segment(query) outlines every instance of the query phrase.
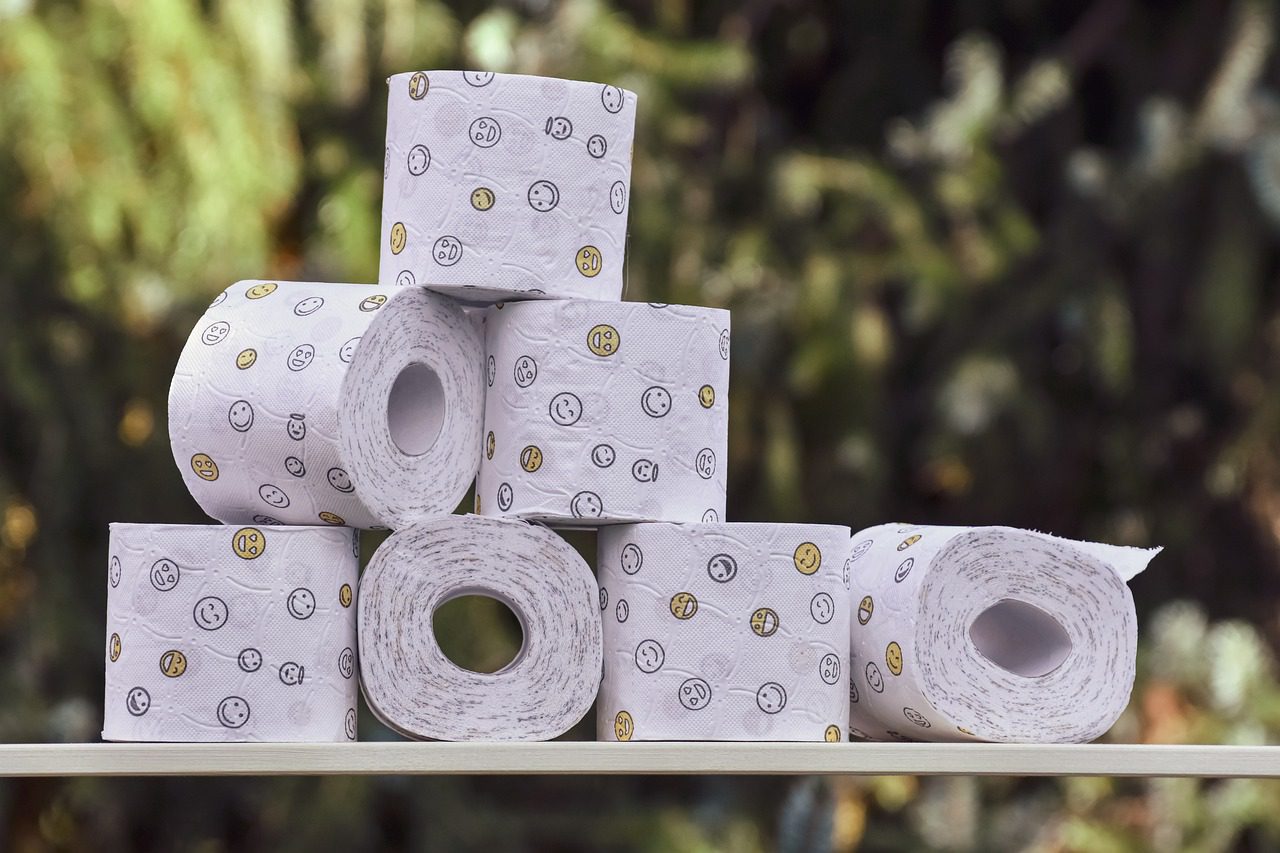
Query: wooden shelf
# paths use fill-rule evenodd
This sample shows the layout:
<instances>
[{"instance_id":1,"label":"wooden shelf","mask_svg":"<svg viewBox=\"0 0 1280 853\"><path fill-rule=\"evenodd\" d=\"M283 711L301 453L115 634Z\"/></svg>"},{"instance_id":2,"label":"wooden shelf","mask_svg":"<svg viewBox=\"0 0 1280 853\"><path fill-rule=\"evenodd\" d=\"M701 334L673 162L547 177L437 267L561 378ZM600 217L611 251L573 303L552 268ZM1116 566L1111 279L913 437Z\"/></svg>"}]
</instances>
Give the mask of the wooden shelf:
<instances>
[{"instance_id":1,"label":"wooden shelf","mask_svg":"<svg viewBox=\"0 0 1280 853\"><path fill-rule=\"evenodd\" d=\"M522 743L436 743L380 742L343 744L0 744L0 776L356 775L615 774L714 774L789 775L798 774L915 775L1280 777L1280 746L1253 746L898 744L597 743L593 742Z\"/></svg>"}]
</instances>

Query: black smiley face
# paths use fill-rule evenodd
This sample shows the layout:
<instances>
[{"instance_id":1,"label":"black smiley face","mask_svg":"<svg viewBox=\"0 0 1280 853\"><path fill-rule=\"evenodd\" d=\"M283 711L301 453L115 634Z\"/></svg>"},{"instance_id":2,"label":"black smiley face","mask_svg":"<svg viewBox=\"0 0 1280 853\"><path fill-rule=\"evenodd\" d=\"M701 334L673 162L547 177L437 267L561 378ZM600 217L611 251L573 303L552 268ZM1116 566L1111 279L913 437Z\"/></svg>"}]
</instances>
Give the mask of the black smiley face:
<instances>
[{"instance_id":1,"label":"black smiley face","mask_svg":"<svg viewBox=\"0 0 1280 853\"><path fill-rule=\"evenodd\" d=\"M310 618L316 610L316 601L313 593L305 588L298 588L291 591L287 599L287 608L290 614L295 618L302 620Z\"/></svg>"},{"instance_id":2,"label":"black smiley face","mask_svg":"<svg viewBox=\"0 0 1280 853\"><path fill-rule=\"evenodd\" d=\"M313 345L309 344L303 344L294 348L290 353L286 362L288 369L294 372L298 372L307 368L312 362L315 356L315 349Z\"/></svg>"},{"instance_id":3,"label":"black smiley face","mask_svg":"<svg viewBox=\"0 0 1280 853\"><path fill-rule=\"evenodd\" d=\"M665 659L665 651L658 641L651 639L642 640L637 646L634 655L636 665L643 673L652 674L661 668Z\"/></svg>"},{"instance_id":4,"label":"black smiley face","mask_svg":"<svg viewBox=\"0 0 1280 853\"><path fill-rule=\"evenodd\" d=\"M180 578L180 570L177 564L166 558L161 558L154 563L151 569L150 578L152 584L158 591L169 591L176 586Z\"/></svg>"},{"instance_id":5,"label":"black smiley face","mask_svg":"<svg viewBox=\"0 0 1280 853\"><path fill-rule=\"evenodd\" d=\"M647 415L657 418L664 417L670 412L672 405L672 398L670 394L665 388L658 386L651 386L641 394L641 408Z\"/></svg>"},{"instance_id":6,"label":"black smiley face","mask_svg":"<svg viewBox=\"0 0 1280 853\"><path fill-rule=\"evenodd\" d=\"M575 394L568 392L562 392L555 395L552 399L549 406L549 413L552 421L561 426L570 426L578 422L583 414L583 407L581 399Z\"/></svg>"},{"instance_id":7,"label":"black smiley face","mask_svg":"<svg viewBox=\"0 0 1280 853\"><path fill-rule=\"evenodd\" d=\"M250 716L250 708L246 700L237 696L228 696L220 702L217 709L217 717L220 723L227 728L238 729L246 724Z\"/></svg>"},{"instance_id":8,"label":"black smiley face","mask_svg":"<svg viewBox=\"0 0 1280 853\"><path fill-rule=\"evenodd\" d=\"M681 705L690 710L701 710L709 705L712 694L709 684L701 678L694 677L684 680L679 689L678 696Z\"/></svg>"},{"instance_id":9,"label":"black smiley face","mask_svg":"<svg viewBox=\"0 0 1280 853\"><path fill-rule=\"evenodd\" d=\"M197 626L205 630L212 631L222 628L228 622L229 614L227 603L217 596L207 596L200 599L193 608L193 617Z\"/></svg>"}]
</instances>

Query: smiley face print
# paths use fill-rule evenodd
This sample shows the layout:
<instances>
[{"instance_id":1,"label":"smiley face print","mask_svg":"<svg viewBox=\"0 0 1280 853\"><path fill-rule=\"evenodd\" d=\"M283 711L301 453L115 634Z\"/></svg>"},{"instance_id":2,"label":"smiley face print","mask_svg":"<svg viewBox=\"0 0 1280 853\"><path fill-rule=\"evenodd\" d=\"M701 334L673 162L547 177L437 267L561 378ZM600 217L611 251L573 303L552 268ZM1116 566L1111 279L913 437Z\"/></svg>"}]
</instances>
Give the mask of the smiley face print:
<instances>
[{"instance_id":1,"label":"smiley face print","mask_svg":"<svg viewBox=\"0 0 1280 853\"><path fill-rule=\"evenodd\" d=\"M799 572L806 575L812 575L817 572L821 564L821 553L818 547L812 542L802 542L795 550L793 557L794 565Z\"/></svg>"},{"instance_id":2,"label":"smiley face print","mask_svg":"<svg viewBox=\"0 0 1280 853\"><path fill-rule=\"evenodd\" d=\"M499 485L496 495L499 509L504 512L510 510L513 502L513 490L509 483L504 482Z\"/></svg>"},{"instance_id":3,"label":"smiley face print","mask_svg":"<svg viewBox=\"0 0 1280 853\"><path fill-rule=\"evenodd\" d=\"M151 698L149 692L144 688L140 686L136 686L129 691L125 699L126 708L131 715L136 716L143 716L150 709L151 703Z\"/></svg>"},{"instance_id":4,"label":"smiley face print","mask_svg":"<svg viewBox=\"0 0 1280 853\"><path fill-rule=\"evenodd\" d=\"M472 191L470 198L471 204L474 209L482 212L490 210L494 205L496 198L495 194L492 189L485 187L478 187Z\"/></svg>"},{"instance_id":5,"label":"smiley face print","mask_svg":"<svg viewBox=\"0 0 1280 853\"><path fill-rule=\"evenodd\" d=\"M339 603L344 608L348 608L351 604L353 600L353 591L350 583L343 583L339 590Z\"/></svg>"},{"instance_id":6,"label":"smiley face print","mask_svg":"<svg viewBox=\"0 0 1280 853\"><path fill-rule=\"evenodd\" d=\"M353 649L349 647L343 649L339 656L338 666L340 674L345 678L349 679L353 677L355 670L355 657Z\"/></svg>"},{"instance_id":7,"label":"smiley face print","mask_svg":"<svg viewBox=\"0 0 1280 853\"><path fill-rule=\"evenodd\" d=\"M623 546L620 556L620 564L625 574L633 575L640 571L643 564L643 554L640 548L634 543L629 543Z\"/></svg>"},{"instance_id":8,"label":"smiley face print","mask_svg":"<svg viewBox=\"0 0 1280 853\"><path fill-rule=\"evenodd\" d=\"M533 384L537 376L537 363L533 358L527 355L523 355L516 359L514 365L513 374L514 380L518 387L526 388Z\"/></svg>"},{"instance_id":9,"label":"smiley face print","mask_svg":"<svg viewBox=\"0 0 1280 853\"><path fill-rule=\"evenodd\" d=\"M306 471L305 465L302 460L294 456L288 456L284 462L284 467L289 474L297 478L305 477Z\"/></svg>"},{"instance_id":10,"label":"smiley face print","mask_svg":"<svg viewBox=\"0 0 1280 853\"><path fill-rule=\"evenodd\" d=\"M709 409L713 407L715 402L715 392L713 387L709 385L704 385L699 388L698 395L699 402L703 408Z\"/></svg>"},{"instance_id":11,"label":"smiley face print","mask_svg":"<svg viewBox=\"0 0 1280 853\"><path fill-rule=\"evenodd\" d=\"M709 479L714 475L716 468L716 458L714 452L709 448L702 448L696 456L694 468L698 475L703 479Z\"/></svg>"},{"instance_id":12,"label":"smiley face print","mask_svg":"<svg viewBox=\"0 0 1280 853\"><path fill-rule=\"evenodd\" d=\"M833 685L837 684L840 678L841 670L841 664L840 657L833 653L826 653L819 662L819 675L822 681L829 685Z\"/></svg>"},{"instance_id":13,"label":"smiley face print","mask_svg":"<svg viewBox=\"0 0 1280 853\"><path fill-rule=\"evenodd\" d=\"M596 246L587 245L579 249L575 256L575 266L579 273L585 277L590 278L596 277L602 269L603 263L602 254Z\"/></svg>"},{"instance_id":14,"label":"smiley face print","mask_svg":"<svg viewBox=\"0 0 1280 853\"><path fill-rule=\"evenodd\" d=\"M355 488L347 472L343 469L339 467L333 467L328 470L326 477L330 486L336 490L343 493L350 493L354 492Z\"/></svg>"},{"instance_id":15,"label":"smiley face print","mask_svg":"<svg viewBox=\"0 0 1280 853\"><path fill-rule=\"evenodd\" d=\"M252 406L247 400L238 400L230 406L228 413L228 421L232 428L239 432L246 432L252 427L254 420L254 411Z\"/></svg>"},{"instance_id":16,"label":"smiley face print","mask_svg":"<svg viewBox=\"0 0 1280 853\"><path fill-rule=\"evenodd\" d=\"M902 650L898 642L894 641L887 644L885 657L886 663L891 673L896 676L901 675L904 663Z\"/></svg>"},{"instance_id":17,"label":"smiley face print","mask_svg":"<svg viewBox=\"0 0 1280 853\"><path fill-rule=\"evenodd\" d=\"M718 344L718 348L720 355L723 360L728 360L730 353L730 334L727 329L720 333Z\"/></svg>"},{"instance_id":18,"label":"smiley face print","mask_svg":"<svg viewBox=\"0 0 1280 853\"><path fill-rule=\"evenodd\" d=\"M286 361L286 365L290 371L297 372L304 370L311 364L315 356L315 347L310 344L301 344L294 348L290 353Z\"/></svg>"},{"instance_id":19,"label":"smiley face print","mask_svg":"<svg viewBox=\"0 0 1280 853\"><path fill-rule=\"evenodd\" d=\"M930 728L932 723L918 711L909 707L904 707L903 713L906 718L913 723L923 728Z\"/></svg>"},{"instance_id":20,"label":"smiley face print","mask_svg":"<svg viewBox=\"0 0 1280 853\"><path fill-rule=\"evenodd\" d=\"M604 137L598 134L593 134L587 141L587 150L591 157L598 159L603 158L607 151L607 143Z\"/></svg>"},{"instance_id":21,"label":"smiley face print","mask_svg":"<svg viewBox=\"0 0 1280 853\"><path fill-rule=\"evenodd\" d=\"M187 658L182 651L174 649L164 652L161 656L159 662L160 669L163 675L168 678L176 678L182 676L187 668Z\"/></svg>"},{"instance_id":22,"label":"smiley face print","mask_svg":"<svg viewBox=\"0 0 1280 853\"><path fill-rule=\"evenodd\" d=\"M865 669L865 675L868 685L877 693L883 692L884 684L882 675L877 665L873 662L868 662Z\"/></svg>"},{"instance_id":23,"label":"smiley face print","mask_svg":"<svg viewBox=\"0 0 1280 853\"><path fill-rule=\"evenodd\" d=\"M278 487L272 484L264 484L259 489L260 498L269 505L276 508L287 508L290 504L290 499L284 491Z\"/></svg>"},{"instance_id":24,"label":"smiley face print","mask_svg":"<svg viewBox=\"0 0 1280 853\"><path fill-rule=\"evenodd\" d=\"M109 583L112 588L118 587L122 576L122 567L119 558L113 555L110 560L109 565Z\"/></svg>"},{"instance_id":25,"label":"smiley face print","mask_svg":"<svg viewBox=\"0 0 1280 853\"><path fill-rule=\"evenodd\" d=\"M364 298L358 305L359 310L366 313L376 311L386 303L388 297L383 294L377 294Z\"/></svg>"},{"instance_id":26,"label":"smiley face print","mask_svg":"<svg viewBox=\"0 0 1280 853\"><path fill-rule=\"evenodd\" d=\"M826 624L830 622L834 615L835 611L835 604L833 599L827 592L818 592L811 600L810 610L813 619L820 624Z\"/></svg>"},{"instance_id":27,"label":"smiley face print","mask_svg":"<svg viewBox=\"0 0 1280 853\"><path fill-rule=\"evenodd\" d=\"M204 329L201 335L201 340L205 345L214 346L220 343L229 336L231 329L230 324L225 321L216 321Z\"/></svg>"},{"instance_id":28,"label":"smiley face print","mask_svg":"<svg viewBox=\"0 0 1280 853\"><path fill-rule=\"evenodd\" d=\"M561 116L548 117L544 125L544 133L553 138L559 140L563 140L567 139L572 135L573 127L572 122L567 117Z\"/></svg>"},{"instance_id":29,"label":"smiley face print","mask_svg":"<svg viewBox=\"0 0 1280 853\"><path fill-rule=\"evenodd\" d=\"M250 717L250 707L246 700L238 696L228 696L221 701L217 707L216 714L218 721L227 728L236 729L243 727L248 721Z\"/></svg>"},{"instance_id":30,"label":"smiley face print","mask_svg":"<svg viewBox=\"0 0 1280 853\"><path fill-rule=\"evenodd\" d=\"M767 682L758 688L756 695L758 707L767 714L777 714L785 708L787 701L787 696L785 688L777 682Z\"/></svg>"},{"instance_id":31,"label":"smiley face print","mask_svg":"<svg viewBox=\"0 0 1280 853\"><path fill-rule=\"evenodd\" d=\"M206 596L197 601L193 609L193 617L196 625L206 631L214 631L223 627L229 619L229 613L227 605L224 600L216 596Z\"/></svg>"},{"instance_id":32,"label":"smiley face print","mask_svg":"<svg viewBox=\"0 0 1280 853\"><path fill-rule=\"evenodd\" d=\"M629 712L622 710L615 715L614 722L614 732L616 739L620 742L625 742L630 741L634 733L634 720Z\"/></svg>"},{"instance_id":33,"label":"smiley face print","mask_svg":"<svg viewBox=\"0 0 1280 853\"><path fill-rule=\"evenodd\" d=\"M691 619L696 614L698 607L698 601L691 592L679 592L672 596L669 605L670 612L676 619L683 620Z\"/></svg>"},{"instance_id":34,"label":"smiley face print","mask_svg":"<svg viewBox=\"0 0 1280 853\"><path fill-rule=\"evenodd\" d=\"M392 225L390 236L390 247L393 255L398 255L403 251L407 243L407 230L403 222L397 222Z\"/></svg>"},{"instance_id":35,"label":"smiley face print","mask_svg":"<svg viewBox=\"0 0 1280 853\"><path fill-rule=\"evenodd\" d=\"M295 441L301 441L305 438L306 432L305 416L302 414L294 413L289 416L289 420L286 423L286 431L288 436Z\"/></svg>"},{"instance_id":36,"label":"smiley face print","mask_svg":"<svg viewBox=\"0 0 1280 853\"><path fill-rule=\"evenodd\" d=\"M591 459L593 464L601 468L608 468L613 464L616 458L616 453L612 446L607 444L599 444L592 448Z\"/></svg>"},{"instance_id":37,"label":"smiley face print","mask_svg":"<svg viewBox=\"0 0 1280 853\"><path fill-rule=\"evenodd\" d=\"M258 283L247 289L245 294L248 299L255 300L265 297L278 290L278 283Z\"/></svg>"},{"instance_id":38,"label":"smiley face print","mask_svg":"<svg viewBox=\"0 0 1280 853\"><path fill-rule=\"evenodd\" d=\"M491 148L500 141L502 134L502 129L497 120L489 116L484 116L474 120L469 127L468 135L472 142L480 148Z\"/></svg>"},{"instance_id":39,"label":"smiley face print","mask_svg":"<svg viewBox=\"0 0 1280 853\"><path fill-rule=\"evenodd\" d=\"M704 679L697 677L692 677L685 680L680 686L678 692L678 698L682 706L691 711L701 710L709 705L712 697L712 691L710 686Z\"/></svg>"},{"instance_id":40,"label":"smiley face print","mask_svg":"<svg viewBox=\"0 0 1280 853\"><path fill-rule=\"evenodd\" d=\"M661 644L657 640L647 639L640 642L635 649L634 658L637 667L646 674L651 674L661 669L665 659L665 652Z\"/></svg>"},{"instance_id":41,"label":"smiley face print","mask_svg":"<svg viewBox=\"0 0 1280 853\"><path fill-rule=\"evenodd\" d=\"M279 678L282 683L289 686L295 686L303 683L305 673L303 666L295 662L290 661L281 665L279 672Z\"/></svg>"},{"instance_id":42,"label":"smiley face print","mask_svg":"<svg viewBox=\"0 0 1280 853\"><path fill-rule=\"evenodd\" d=\"M570 511L574 518L596 518L601 517L603 510L602 500L599 495L591 491L581 491L574 495L570 502Z\"/></svg>"},{"instance_id":43,"label":"smiley face print","mask_svg":"<svg viewBox=\"0 0 1280 853\"><path fill-rule=\"evenodd\" d=\"M445 235L435 241L432 248L432 259L441 266L449 267L459 262L463 253L463 245L458 238L450 235Z\"/></svg>"},{"instance_id":44,"label":"smiley face print","mask_svg":"<svg viewBox=\"0 0 1280 853\"><path fill-rule=\"evenodd\" d=\"M520 456L520 464L523 470L529 473L534 473L541 467L543 460L543 455L541 449L534 445L529 445L522 449Z\"/></svg>"},{"instance_id":45,"label":"smiley face print","mask_svg":"<svg viewBox=\"0 0 1280 853\"><path fill-rule=\"evenodd\" d=\"M914 565L914 557L909 557L901 562L895 571L894 577L895 583L901 583L908 577Z\"/></svg>"},{"instance_id":46,"label":"smiley face print","mask_svg":"<svg viewBox=\"0 0 1280 853\"><path fill-rule=\"evenodd\" d=\"M488 85L494 78L494 72L480 71L463 71L462 75L465 82L474 87L483 87Z\"/></svg>"},{"instance_id":47,"label":"smiley face print","mask_svg":"<svg viewBox=\"0 0 1280 853\"><path fill-rule=\"evenodd\" d=\"M496 447L496 439L495 434L491 429L488 433L486 441L486 458L492 461Z\"/></svg>"},{"instance_id":48,"label":"smiley face print","mask_svg":"<svg viewBox=\"0 0 1280 853\"><path fill-rule=\"evenodd\" d=\"M645 459L639 459L634 462L632 468L633 477L639 482L653 482L657 480L658 474L658 465L651 460Z\"/></svg>"},{"instance_id":49,"label":"smiley face print","mask_svg":"<svg viewBox=\"0 0 1280 853\"><path fill-rule=\"evenodd\" d=\"M841 729L836 725L832 724L827 727L824 733L824 741L830 743L834 743L843 741Z\"/></svg>"},{"instance_id":50,"label":"smiley face print","mask_svg":"<svg viewBox=\"0 0 1280 853\"><path fill-rule=\"evenodd\" d=\"M774 609L766 607L762 607L753 611L749 620L750 627L753 633L763 638L772 636L779 628L779 617Z\"/></svg>"},{"instance_id":51,"label":"smiley face print","mask_svg":"<svg viewBox=\"0 0 1280 853\"><path fill-rule=\"evenodd\" d=\"M111 662L115 662L119 660L122 652L122 642L119 633L112 633L108 644L109 658Z\"/></svg>"},{"instance_id":52,"label":"smiley face print","mask_svg":"<svg viewBox=\"0 0 1280 853\"><path fill-rule=\"evenodd\" d=\"M604 107L609 113L616 114L621 110L624 104L625 98L623 91L619 87L608 85L602 87L601 99Z\"/></svg>"},{"instance_id":53,"label":"smiley face print","mask_svg":"<svg viewBox=\"0 0 1280 853\"><path fill-rule=\"evenodd\" d=\"M905 550L916 543L922 538L921 534L913 534L905 539L897 546L897 550L901 551Z\"/></svg>"},{"instance_id":54,"label":"smiley face print","mask_svg":"<svg viewBox=\"0 0 1280 853\"><path fill-rule=\"evenodd\" d=\"M670 392L660 386L651 386L644 391L641 396L641 407L645 414L655 418L665 417L672 409L672 398Z\"/></svg>"},{"instance_id":55,"label":"smiley face print","mask_svg":"<svg viewBox=\"0 0 1280 853\"><path fill-rule=\"evenodd\" d=\"M736 560L732 555L725 553L719 553L710 558L707 565L708 574L712 580L721 583L727 583L736 577L738 570Z\"/></svg>"},{"instance_id":56,"label":"smiley face print","mask_svg":"<svg viewBox=\"0 0 1280 853\"><path fill-rule=\"evenodd\" d=\"M558 187L552 182L545 180L538 180L530 185L527 195L528 203L533 210L545 213L555 209L560 199L560 193Z\"/></svg>"},{"instance_id":57,"label":"smiley face print","mask_svg":"<svg viewBox=\"0 0 1280 853\"><path fill-rule=\"evenodd\" d=\"M861 625L866 625L870 620L874 612L874 601L871 595L866 595L861 600L858 607L857 616L858 620Z\"/></svg>"},{"instance_id":58,"label":"smiley face print","mask_svg":"<svg viewBox=\"0 0 1280 853\"><path fill-rule=\"evenodd\" d=\"M232 537L232 549L236 556L248 560L255 559L265 553L266 543L265 535L259 530L250 526L236 530Z\"/></svg>"},{"instance_id":59,"label":"smiley face print","mask_svg":"<svg viewBox=\"0 0 1280 853\"><path fill-rule=\"evenodd\" d=\"M416 176L422 175L429 167L431 163L431 155L429 150L425 145L418 144L410 148L407 157L407 167L410 174Z\"/></svg>"},{"instance_id":60,"label":"smiley face print","mask_svg":"<svg viewBox=\"0 0 1280 853\"><path fill-rule=\"evenodd\" d=\"M409 78L408 92L411 99L416 100L420 100L425 97L429 89L429 80L426 74L422 72L416 72Z\"/></svg>"},{"instance_id":61,"label":"smiley face print","mask_svg":"<svg viewBox=\"0 0 1280 853\"><path fill-rule=\"evenodd\" d=\"M314 595L308 588L296 588L290 592L286 600L286 606L290 615L299 620L305 620L311 617L316 609L316 601Z\"/></svg>"},{"instance_id":62,"label":"smiley face print","mask_svg":"<svg viewBox=\"0 0 1280 853\"><path fill-rule=\"evenodd\" d=\"M203 453L196 453L191 457L190 465L196 476L205 481L209 482L216 481L219 475L219 470L217 465L213 459L207 454Z\"/></svg>"},{"instance_id":63,"label":"smiley face print","mask_svg":"<svg viewBox=\"0 0 1280 853\"><path fill-rule=\"evenodd\" d=\"M255 648L250 647L242 650L237 657L237 663L240 669L247 673L255 672L262 666L263 660L261 652Z\"/></svg>"},{"instance_id":64,"label":"smiley face print","mask_svg":"<svg viewBox=\"0 0 1280 853\"><path fill-rule=\"evenodd\" d=\"M150 580L154 588L163 592L171 590L178 585L180 577L180 570L178 565L173 561L167 558L161 558L154 562L150 571Z\"/></svg>"},{"instance_id":65,"label":"smiley face print","mask_svg":"<svg viewBox=\"0 0 1280 853\"><path fill-rule=\"evenodd\" d=\"M609 194L610 206L614 213L620 215L626 211L627 201L627 189L625 184L620 180L614 182L611 186Z\"/></svg>"},{"instance_id":66,"label":"smiley face print","mask_svg":"<svg viewBox=\"0 0 1280 853\"><path fill-rule=\"evenodd\" d=\"M251 348L246 348L237 354L235 362L237 368L241 370L245 370L253 366L257 360L257 353L255 349Z\"/></svg>"},{"instance_id":67,"label":"smiley face print","mask_svg":"<svg viewBox=\"0 0 1280 853\"><path fill-rule=\"evenodd\" d=\"M592 354L602 357L608 357L617 353L620 343L620 336L617 329L613 326L608 324L599 324L592 327L587 333L587 347Z\"/></svg>"},{"instance_id":68,"label":"smiley face print","mask_svg":"<svg viewBox=\"0 0 1280 853\"><path fill-rule=\"evenodd\" d=\"M549 414L552 421L561 426L570 426L578 422L583 414L583 407L581 399L575 394L571 392L561 392L553 396L549 405Z\"/></svg>"}]
</instances>

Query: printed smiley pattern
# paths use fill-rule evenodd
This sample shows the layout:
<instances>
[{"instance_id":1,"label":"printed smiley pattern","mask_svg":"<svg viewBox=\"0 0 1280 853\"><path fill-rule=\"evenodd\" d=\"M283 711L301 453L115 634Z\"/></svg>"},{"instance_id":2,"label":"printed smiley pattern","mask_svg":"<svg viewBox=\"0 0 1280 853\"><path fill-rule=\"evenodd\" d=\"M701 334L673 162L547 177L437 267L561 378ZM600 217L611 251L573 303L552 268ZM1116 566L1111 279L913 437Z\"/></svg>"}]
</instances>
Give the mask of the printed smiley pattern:
<instances>
[{"instance_id":1,"label":"printed smiley pattern","mask_svg":"<svg viewBox=\"0 0 1280 853\"><path fill-rule=\"evenodd\" d=\"M169 429L174 457L194 498L211 517L232 524L329 524L367 528L402 523L455 508L474 480L480 438L476 430L482 404L482 339L476 323L447 298L418 289L345 284L246 281L230 286L198 321L176 366L169 397ZM435 370L444 404L435 444L419 456L402 452L391 434L388 403L401 368L419 362Z\"/></svg>"},{"instance_id":2,"label":"printed smiley pattern","mask_svg":"<svg viewBox=\"0 0 1280 853\"><path fill-rule=\"evenodd\" d=\"M346 723L356 707L356 613L352 593L358 570L358 548L353 530L315 527L139 525L113 523L110 534L104 739L123 741L354 741Z\"/></svg>"},{"instance_id":3,"label":"printed smiley pattern","mask_svg":"<svg viewBox=\"0 0 1280 853\"><path fill-rule=\"evenodd\" d=\"M584 527L627 521L699 522L724 516L726 481L729 313L723 310L671 305L564 300L509 303L486 310L486 363L485 446L477 483L478 512Z\"/></svg>"},{"instance_id":4,"label":"printed smiley pattern","mask_svg":"<svg viewBox=\"0 0 1280 853\"><path fill-rule=\"evenodd\" d=\"M1084 543L1003 527L973 528L886 524L855 533L845 572L850 579L851 642L848 680L851 737L861 740L1080 742L1095 739L1109 728L1127 704L1134 676L1136 621L1126 579L1142 569L1156 552ZM990 607L1014 602L1031 607L1036 619L1022 618L997 632L998 644L979 648L974 625Z\"/></svg>"},{"instance_id":5,"label":"printed smiley pattern","mask_svg":"<svg viewBox=\"0 0 1280 853\"><path fill-rule=\"evenodd\" d=\"M476 303L492 302L520 294L617 300L621 297L636 103L635 94L610 85L485 72L425 71L390 77L383 196L380 284L421 285Z\"/></svg>"},{"instance_id":6,"label":"printed smiley pattern","mask_svg":"<svg viewBox=\"0 0 1280 853\"><path fill-rule=\"evenodd\" d=\"M842 739L848 725L847 650L851 615L843 570L850 544L848 527L820 525L736 523L687 525L650 523L608 526L600 531L598 569L605 649L605 672L598 701L597 736L602 740L832 741L832 726Z\"/></svg>"}]
</instances>

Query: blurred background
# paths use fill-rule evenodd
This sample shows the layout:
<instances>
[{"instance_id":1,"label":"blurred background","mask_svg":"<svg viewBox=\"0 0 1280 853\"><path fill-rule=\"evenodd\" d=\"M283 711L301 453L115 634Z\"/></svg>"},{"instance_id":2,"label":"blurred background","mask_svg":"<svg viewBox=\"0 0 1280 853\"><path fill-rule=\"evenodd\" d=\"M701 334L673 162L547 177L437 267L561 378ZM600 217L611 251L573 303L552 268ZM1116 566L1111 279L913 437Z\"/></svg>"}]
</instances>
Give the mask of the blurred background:
<instances>
[{"instance_id":1,"label":"blurred background","mask_svg":"<svg viewBox=\"0 0 1280 853\"><path fill-rule=\"evenodd\" d=\"M0 697L0 741L92 741L101 727L107 522L202 522L168 452L164 406L172 368L190 327L215 293L239 278L376 280L387 75L400 70L461 67L560 76L619 84L640 94L626 298L714 305L734 310L730 518L869 524L885 521L1019 525L1071 536L1168 549L1133 585L1142 623L1138 688L1111 741L1280 743L1280 114L1277 10L1272 2L971 0L826 3L801 0L509 0L493 3L422 0L0 0ZM0 780L0 849L221 849L784 850L814 849L1259 850L1280 848L1280 785L1248 781L1159 780L787 779L769 778ZM475 604L442 613L441 633L477 669L511 656L519 630L496 609ZM361 738L391 737L365 714ZM590 717L569 737L590 737Z\"/></svg>"}]
</instances>

